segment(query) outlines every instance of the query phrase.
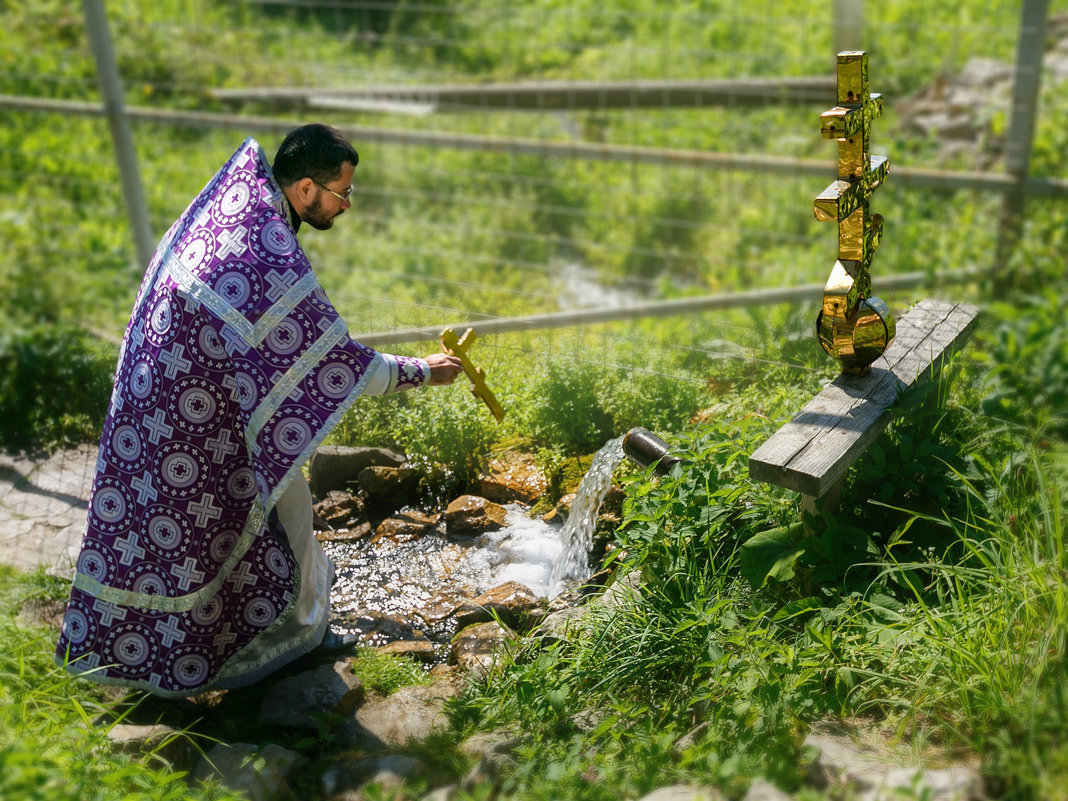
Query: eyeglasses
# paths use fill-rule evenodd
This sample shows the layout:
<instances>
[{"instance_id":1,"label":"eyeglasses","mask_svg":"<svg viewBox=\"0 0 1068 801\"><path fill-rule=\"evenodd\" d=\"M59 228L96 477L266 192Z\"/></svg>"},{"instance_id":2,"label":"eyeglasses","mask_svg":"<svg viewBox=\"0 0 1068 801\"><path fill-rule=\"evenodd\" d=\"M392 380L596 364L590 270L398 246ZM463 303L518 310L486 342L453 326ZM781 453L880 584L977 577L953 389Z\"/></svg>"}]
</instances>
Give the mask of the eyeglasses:
<instances>
[{"instance_id":1,"label":"eyeglasses","mask_svg":"<svg viewBox=\"0 0 1068 801\"><path fill-rule=\"evenodd\" d=\"M351 184L345 191L344 193L340 193L312 179L314 183L334 196L343 202L348 200L354 188Z\"/></svg>"}]
</instances>

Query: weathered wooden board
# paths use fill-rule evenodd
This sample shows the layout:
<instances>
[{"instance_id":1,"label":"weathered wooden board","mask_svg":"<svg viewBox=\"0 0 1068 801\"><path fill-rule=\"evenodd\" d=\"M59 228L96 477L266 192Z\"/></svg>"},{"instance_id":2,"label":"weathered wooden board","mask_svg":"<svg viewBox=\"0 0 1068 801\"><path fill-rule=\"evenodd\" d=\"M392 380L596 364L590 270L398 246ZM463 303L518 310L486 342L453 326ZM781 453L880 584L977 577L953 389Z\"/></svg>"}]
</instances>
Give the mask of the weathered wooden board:
<instances>
[{"instance_id":1,"label":"weathered wooden board","mask_svg":"<svg viewBox=\"0 0 1068 801\"><path fill-rule=\"evenodd\" d=\"M885 353L873 363L870 373L865 376L840 375L749 457L750 478L801 492L805 495L819 497L841 479L851 464L883 430L889 421L888 411L903 391L913 385L937 378L946 359L966 342L977 319L978 309L972 305L925 300L915 305L897 324L896 338Z\"/></svg>"}]
</instances>

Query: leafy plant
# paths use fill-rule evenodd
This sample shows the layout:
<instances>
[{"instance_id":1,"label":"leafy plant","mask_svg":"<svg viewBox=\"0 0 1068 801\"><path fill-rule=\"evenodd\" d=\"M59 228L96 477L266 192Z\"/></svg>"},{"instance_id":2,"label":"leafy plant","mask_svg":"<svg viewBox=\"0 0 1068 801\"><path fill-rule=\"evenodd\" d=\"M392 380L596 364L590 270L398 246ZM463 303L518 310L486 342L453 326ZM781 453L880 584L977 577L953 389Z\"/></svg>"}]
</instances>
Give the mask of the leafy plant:
<instances>
[{"instance_id":1,"label":"leafy plant","mask_svg":"<svg viewBox=\"0 0 1068 801\"><path fill-rule=\"evenodd\" d=\"M1016 422L1025 421L1038 428L1046 428L1063 438L1068 431L1068 309L1063 293L1050 287L1040 293L1022 298L1014 314L1005 314L991 336L991 359L993 366L988 377L983 409L991 416Z\"/></svg>"},{"instance_id":2,"label":"leafy plant","mask_svg":"<svg viewBox=\"0 0 1068 801\"><path fill-rule=\"evenodd\" d=\"M53 448L93 441L98 437L111 388L111 377L116 357L113 351L81 330L63 326L42 326L21 330L0 329L0 444L11 449Z\"/></svg>"}]
</instances>

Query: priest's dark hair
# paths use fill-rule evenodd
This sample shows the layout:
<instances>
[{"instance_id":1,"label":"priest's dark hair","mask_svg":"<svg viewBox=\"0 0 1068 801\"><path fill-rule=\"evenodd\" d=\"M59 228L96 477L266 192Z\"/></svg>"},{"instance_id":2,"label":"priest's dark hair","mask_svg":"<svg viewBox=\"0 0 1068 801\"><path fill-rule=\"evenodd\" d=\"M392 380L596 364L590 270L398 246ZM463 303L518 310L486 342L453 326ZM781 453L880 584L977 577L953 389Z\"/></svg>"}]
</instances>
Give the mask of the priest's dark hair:
<instances>
[{"instance_id":1,"label":"priest's dark hair","mask_svg":"<svg viewBox=\"0 0 1068 801\"><path fill-rule=\"evenodd\" d=\"M279 186L284 188L306 177L321 185L337 179L345 162L351 162L355 168L359 160L356 150L337 129L327 125L316 123L300 127L290 132L282 142L276 154L272 169Z\"/></svg>"}]
</instances>

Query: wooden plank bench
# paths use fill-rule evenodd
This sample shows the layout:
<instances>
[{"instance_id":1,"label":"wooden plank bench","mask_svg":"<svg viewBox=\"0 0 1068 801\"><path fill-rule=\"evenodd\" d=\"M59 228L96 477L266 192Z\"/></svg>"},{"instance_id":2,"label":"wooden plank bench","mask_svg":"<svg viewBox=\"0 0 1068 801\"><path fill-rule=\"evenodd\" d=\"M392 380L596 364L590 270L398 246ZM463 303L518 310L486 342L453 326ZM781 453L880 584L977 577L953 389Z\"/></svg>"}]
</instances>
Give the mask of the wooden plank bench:
<instances>
[{"instance_id":1,"label":"wooden plank bench","mask_svg":"<svg viewBox=\"0 0 1068 801\"><path fill-rule=\"evenodd\" d=\"M801 492L803 514L815 514L817 500L824 498L823 508L832 508L837 502L845 472L889 423L891 408L904 389L938 378L945 360L966 343L976 322L979 310L972 305L925 300L918 303L897 322L895 339L885 353L873 363L871 371L865 376L841 375L825 388L749 457L750 478Z\"/></svg>"}]
</instances>

